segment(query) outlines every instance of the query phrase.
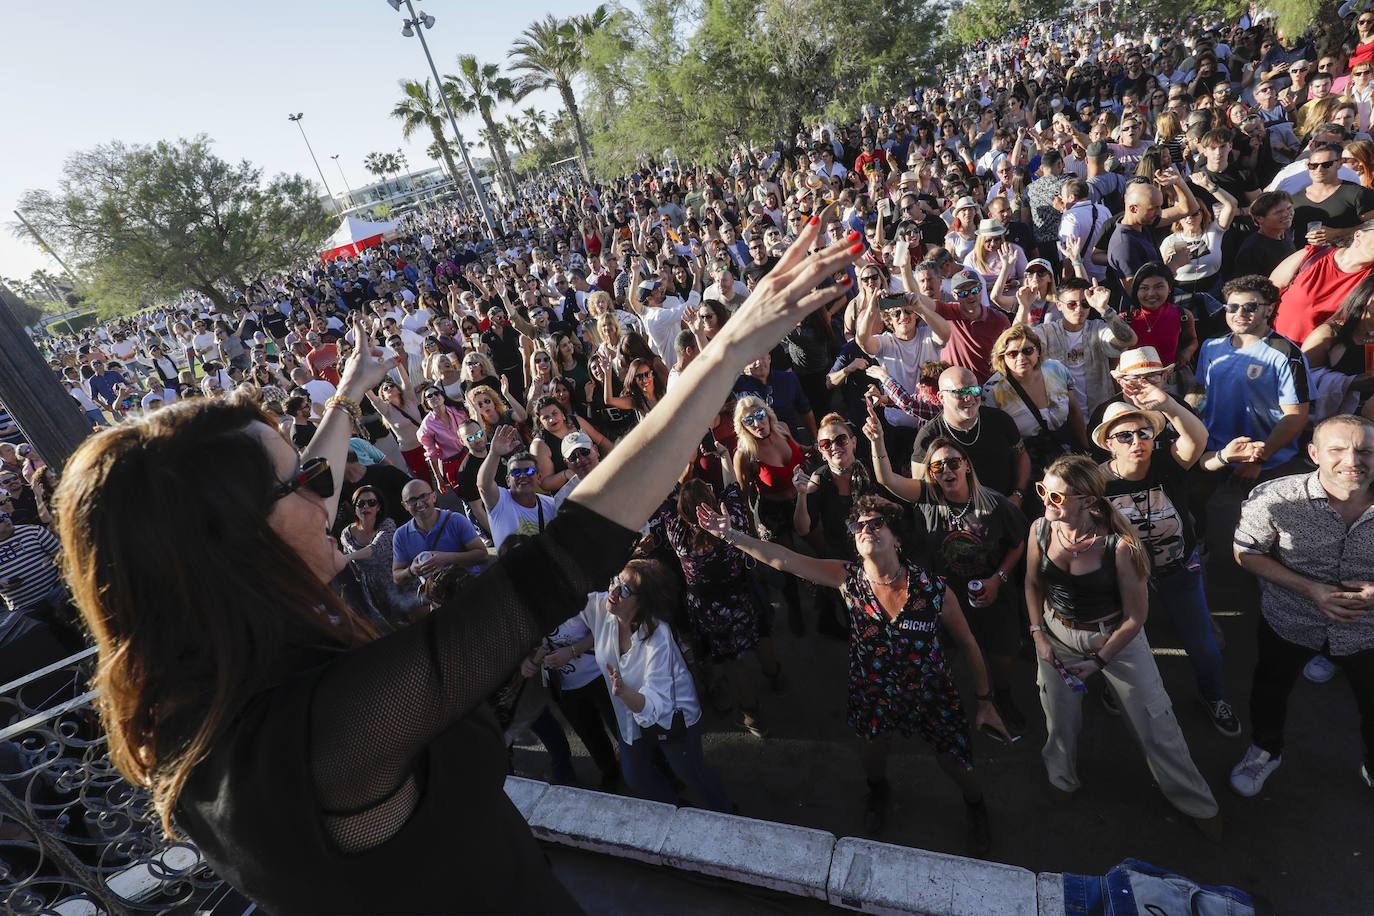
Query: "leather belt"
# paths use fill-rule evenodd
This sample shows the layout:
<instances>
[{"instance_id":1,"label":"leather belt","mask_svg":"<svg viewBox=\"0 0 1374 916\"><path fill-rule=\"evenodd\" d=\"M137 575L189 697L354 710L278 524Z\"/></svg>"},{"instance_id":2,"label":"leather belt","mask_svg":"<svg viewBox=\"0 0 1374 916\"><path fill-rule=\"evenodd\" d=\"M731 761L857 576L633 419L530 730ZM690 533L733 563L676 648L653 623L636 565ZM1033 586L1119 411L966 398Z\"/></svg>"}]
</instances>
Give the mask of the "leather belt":
<instances>
[{"instance_id":1,"label":"leather belt","mask_svg":"<svg viewBox=\"0 0 1374 916\"><path fill-rule=\"evenodd\" d=\"M1051 614L1062 625L1070 629L1089 632L1100 632L1104 626L1113 626L1122 619L1122 615L1119 614L1109 618L1104 618L1094 621L1079 621L1066 618L1052 609Z\"/></svg>"}]
</instances>

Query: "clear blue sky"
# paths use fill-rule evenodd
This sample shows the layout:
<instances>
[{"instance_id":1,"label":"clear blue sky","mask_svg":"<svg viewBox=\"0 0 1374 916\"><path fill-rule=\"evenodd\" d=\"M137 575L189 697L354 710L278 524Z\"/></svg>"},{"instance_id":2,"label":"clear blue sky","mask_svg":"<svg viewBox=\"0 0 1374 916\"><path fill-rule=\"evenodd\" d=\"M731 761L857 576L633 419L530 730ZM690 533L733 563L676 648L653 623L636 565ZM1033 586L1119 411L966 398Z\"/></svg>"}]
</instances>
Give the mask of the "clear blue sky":
<instances>
[{"instance_id":1,"label":"clear blue sky","mask_svg":"<svg viewBox=\"0 0 1374 916\"><path fill-rule=\"evenodd\" d=\"M342 190L333 154L353 187L373 181L361 163L367 152L405 148L412 170L434 165L423 152L433 138L417 136L407 145L389 112L399 97L398 80L430 76L418 39L401 36L402 17L383 0L254 0L173 2L72 0L59 4L14 0L4 3L5 54L0 55L0 127L7 139L0 191L0 275L24 279L36 268L59 269L37 246L18 240L7 230L20 194L31 188L55 188L68 154L115 139L135 144L208 133L218 154L230 160L248 159L267 173L298 172L319 181L297 126L286 119L289 113L304 112L302 123L332 189ZM551 12L559 16L590 12L596 0L551 0L482 4L452 0L426 0L415 5L438 20L426 36L440 73L453 72L455 56L465 52L504 66L510 43L527 25ZM555 91L544 91L522 102L553 114L562 106ZM474 141L480 118L459 120L465 140Z\"/></svg>"}]
</instances>

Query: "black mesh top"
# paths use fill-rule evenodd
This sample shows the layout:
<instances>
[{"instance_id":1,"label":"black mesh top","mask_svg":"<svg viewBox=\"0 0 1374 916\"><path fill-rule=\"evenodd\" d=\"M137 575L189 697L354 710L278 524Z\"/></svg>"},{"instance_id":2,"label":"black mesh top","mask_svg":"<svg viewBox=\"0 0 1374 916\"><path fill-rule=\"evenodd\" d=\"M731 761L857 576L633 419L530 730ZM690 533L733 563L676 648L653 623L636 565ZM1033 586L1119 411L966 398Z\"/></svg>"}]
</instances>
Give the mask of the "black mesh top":
<instances>
[{"instance_id":1,"label":"black mesh top","mask_svg":"<svg viewBox=\"0 0 1374 916\"><path fill-rule=\"evenodd\" d=\"M177 822L200 847L219 874L270 912L343 912L574 911L578 908L553 876L529 829L502 789L507 766L503 734L483 701L505 681L542 635L584 607L587 593L602 587L621 568L638 536L570 500L540 537L511 552L422 622L305 670L253 698L217 739L210 755L194 772L177 805Z\"/></svg>"}]
</instances>

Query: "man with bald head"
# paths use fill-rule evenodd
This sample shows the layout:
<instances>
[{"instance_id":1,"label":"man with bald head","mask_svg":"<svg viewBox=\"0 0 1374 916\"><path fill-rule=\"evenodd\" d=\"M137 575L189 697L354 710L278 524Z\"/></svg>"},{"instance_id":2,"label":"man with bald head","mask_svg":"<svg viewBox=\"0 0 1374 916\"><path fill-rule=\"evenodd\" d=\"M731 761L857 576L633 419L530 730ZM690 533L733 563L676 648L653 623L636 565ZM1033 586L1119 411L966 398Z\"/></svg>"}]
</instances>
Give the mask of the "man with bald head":
<instances>
[{"instance_id":1,"label":"man with bald head","mask_svg":"<svg viewBox=\"0 0 1374 916\"><path fill-rule=\"evenodd\" d=\"M1160 217L1163 204L1163 194L1154 184L1143 182L1131 182L1126 189L1124 211L1108 244L1108 265L1127 296L1131 294L1133 277L1145 263L1164 260L1150 233ZM1174 270L1190 261L1192 254L1185 246L1167 264Z\"/></svg>"},{"instance_id":2,"label":"man with bald head","mask_svg":"<svg viewBox=\"0 0 1374 916\"><path fill-rule=\"evenodd\" d=\"M414 587L418 581L448 566L462 565L478 573L489 557L486 546L473 525L463 514L437 508L435 489L428 480L415 479L406 484L402 491L402 503L413 518L397 530L393 538L393 578L397 585Z\"/></svg>"},{"instance_id":3,"label":"man with bald head","mask_svg":"<svg viewBox=\"0 0 1374 916\"><path fill-rule=\"evenodd\" d=\"M924 460L932 442L941 438L953 439L969 454L980 483L998 491L1019 507L1030 481L1031 464L1019 431L1014 421L1002 409L982 404L982 391L973 372L964 367L954 366L944 371L938 378L938 388L942 405L941 413L927 421L918 432L913 449L911 470L913 479L924 478Z\"/></svg>"}]
</instances>

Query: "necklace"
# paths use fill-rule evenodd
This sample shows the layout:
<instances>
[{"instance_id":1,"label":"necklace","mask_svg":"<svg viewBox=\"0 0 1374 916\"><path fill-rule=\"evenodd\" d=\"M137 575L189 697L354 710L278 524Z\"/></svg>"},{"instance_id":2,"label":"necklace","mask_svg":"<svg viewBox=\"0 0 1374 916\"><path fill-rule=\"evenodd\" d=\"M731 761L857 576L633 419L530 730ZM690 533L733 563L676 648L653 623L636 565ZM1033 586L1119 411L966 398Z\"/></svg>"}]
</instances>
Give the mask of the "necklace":
<instances>
[{"instance_id":1,"label":"necklace","mask_svg":"<svg viewBox=\"0 0 1374 916\"><path fill-rule=\"evenodd\" d=\"M981 409L971 428L972 434L972 438L966 440L960 437L960 432L947 419L942 412L941 416L941 422L951 437L966 447L975 444L979 439L981 432Z\"/></svg>"},{"instance_id":2,"label":"necklace","mask_svg":"<svg viewBox=\"0 0 1374 916\"><path fill-rule=\"evenodd\" d=\"M865 576L872 585L889 586L905 575L906 571L905 566L899 565L897 571L885 579L875 579L865 571Z\"/></svg>"},{"instance_id":3,"label":"necklace","mask_svg":"<svg viewBox=\"0 0 1374 916\"><path fill-rule=\"evenodd\" d=\"M974 501L973 495L971 492L969 499L961 510L956 514L947 502L944 508L949 517L951 523L957 525L961 522L963 517L969 512L973 505Z\"/></svg>"},{"instance_id":4,"label":"necklace","mask_svg":"<svg viewBox=\"0 0 1374 916\"><path fill-rule=\"evenodd\" d=\"M1061 539L1061 543L1064 547L1074 558L1078 557L1081 550L1084 550L1094 542L1098 536L1096 530L1089 537L1079 537L1072 540L1065 534L1064 525L1056 528Z\"/></svg>"}]
</instances>

